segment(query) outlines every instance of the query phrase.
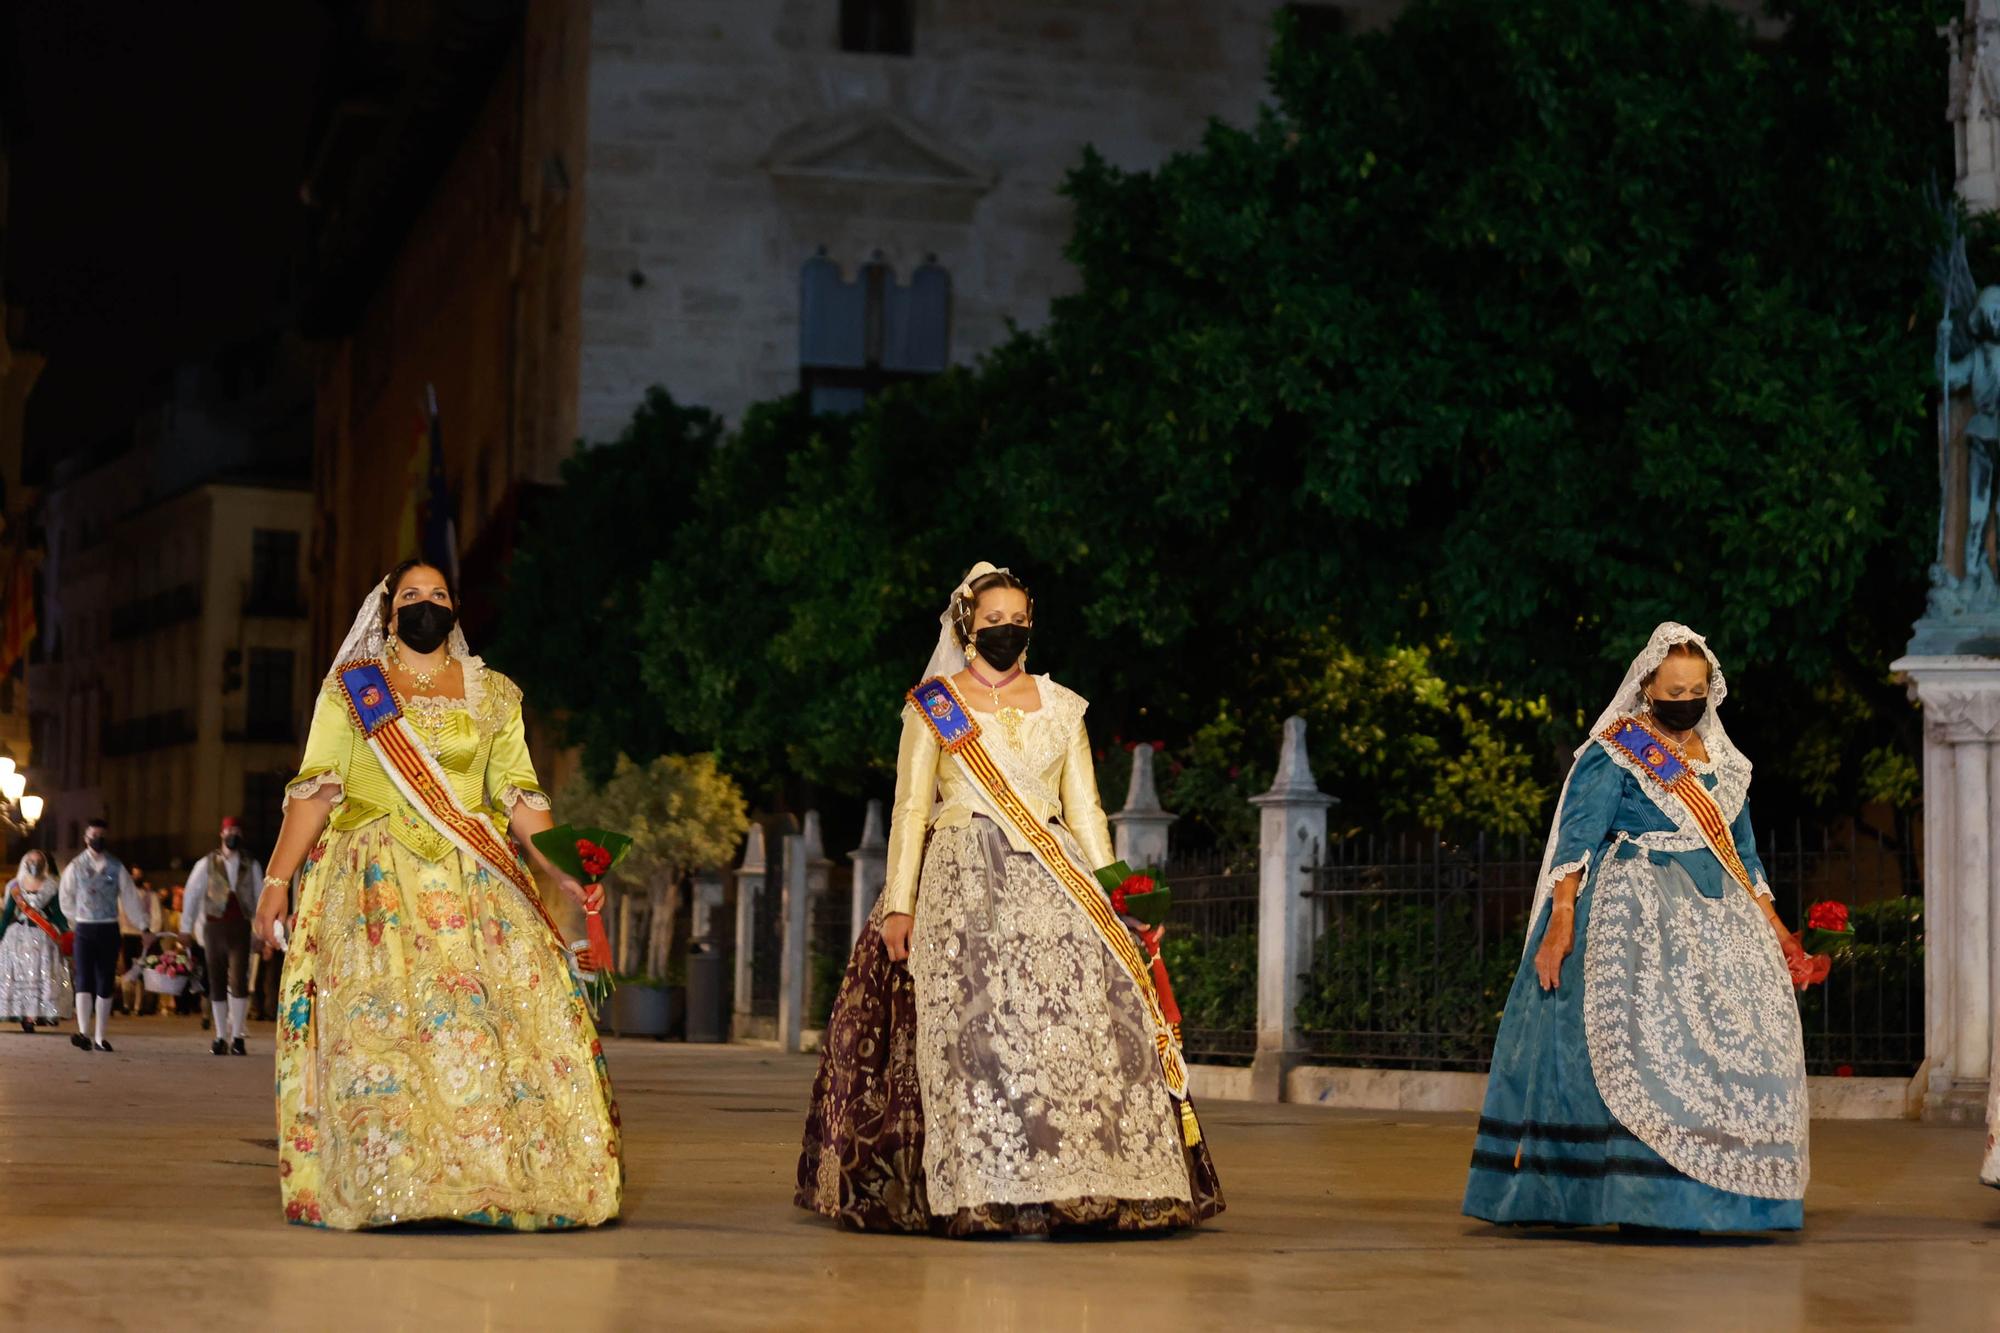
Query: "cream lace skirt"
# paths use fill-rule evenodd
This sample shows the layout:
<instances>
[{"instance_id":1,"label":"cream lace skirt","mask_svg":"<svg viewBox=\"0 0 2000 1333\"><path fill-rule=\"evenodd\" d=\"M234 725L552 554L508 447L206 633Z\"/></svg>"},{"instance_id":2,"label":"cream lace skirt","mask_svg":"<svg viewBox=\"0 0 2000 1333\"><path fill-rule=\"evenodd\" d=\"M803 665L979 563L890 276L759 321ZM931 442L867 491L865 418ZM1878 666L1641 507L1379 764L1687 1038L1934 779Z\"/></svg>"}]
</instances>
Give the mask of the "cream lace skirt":
<instances>
[{"instance_id":1,"label":"cream lace skirt","mask_svg":"<svg viewBox=\"0 0 2000 1333\"><path fill-rule=\"evenodd\" d=\"M1192 1191L1177 1109L1164 1084L1142 998L1103 944L1085 913L1033 856L1014 852L996 826L981 818L968 827L935 830L923 868L910 963L917 1013L916 1054L926 1129L923 1150L930 1210L945 1217L964 1209L1088 1198L1190 1200Z\"/></svg>"}]
</instances>

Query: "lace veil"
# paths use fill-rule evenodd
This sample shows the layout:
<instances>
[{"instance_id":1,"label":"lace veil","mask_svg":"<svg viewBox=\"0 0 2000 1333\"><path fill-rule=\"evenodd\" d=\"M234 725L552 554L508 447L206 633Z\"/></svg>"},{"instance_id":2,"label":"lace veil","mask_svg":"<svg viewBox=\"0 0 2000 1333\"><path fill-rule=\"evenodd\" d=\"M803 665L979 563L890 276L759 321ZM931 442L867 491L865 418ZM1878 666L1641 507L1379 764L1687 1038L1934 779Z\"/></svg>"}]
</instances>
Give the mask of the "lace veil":
<instances>
[{"instance_id":1,"label":"lace veil","mask_svg":"<svg viewBox=\"0 0 2000 1333\"><path fill-rule=\"evenodd\" d=\"M1656 627L1644 649L1632 662L1610 704L1602 711L1573 755L1580 760L1603 732L1621 718L1647 711L1644 689L1645 680L1662 665L1673 648L1684 643L1699 647L1710 667L1708 707L1696 729L1721 780L1719 784L1735 791L1747 791L1750 762L1731 742L1719 713L1729 689L1720 663L1702 636L1679 622L1664 622ZM1567 776L1555 809L1539 873L1535 900L1528 919L1530 932L1551 897L1557 869L1554 862L1563 809L1571 786ZM1735 812L1724 803L1725 814L1733 817Z\"/></svg>"},{"instance_id":2,"label":"lace veil","mask_svg":"<svg viewBox=\"0 0 2000 1333\"><path fill-rule=\"evenodd\" d=\"M386 575L366 596L324 679L323 688L338 690L337 674L341 666L362 659L383 660L386 652L387 634L381 611L381 604L390 592ZM480 701L477 694L483 683L483 661L471 653L461 626L455 621L448 639L449 653L462 662L467 706L477 715Z\"/></svg>"},{"instance_id":3,"label":"lace veil","mask_svg":"<svg viewBox=\"0 0 2000 1333\"><path fill-rule=\"evenodd\" d=\"M997 567L988 561L980 561L971 568L953 591L940 617L940 631L936 647L919 681L927 680L940 676L952 676L964 670L968 663L955 631L954 616L960 600L968 596L973 582L990 574L1012 572L1005 567Z\"/></svg>"}]
</instances>

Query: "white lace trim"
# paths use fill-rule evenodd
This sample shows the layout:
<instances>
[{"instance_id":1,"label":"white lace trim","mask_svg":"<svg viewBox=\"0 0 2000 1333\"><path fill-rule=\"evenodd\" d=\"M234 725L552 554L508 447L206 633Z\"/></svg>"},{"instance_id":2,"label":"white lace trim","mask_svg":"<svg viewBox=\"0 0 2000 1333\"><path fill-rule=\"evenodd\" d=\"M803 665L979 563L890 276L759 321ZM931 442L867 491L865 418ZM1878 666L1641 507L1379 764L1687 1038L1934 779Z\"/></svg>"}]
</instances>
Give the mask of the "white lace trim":
<instances>
[{"instance_id":1,"label":"white lace trim","mask_svg":"<svg viewBox=\"0 0 2000 1333\"><path fill-rule=\"evenodd\" d=\"M520 803L538 811L546 812L552 810L552 803L549 797L543 793L515 785L508 785L499 795L497 806L502 811L511 811L515 804Z\"/></svg>"},{"instance_id":2,"label":"white lace trim","mask_svg":"<svg viewBox=\"0 0 2000 1333\"><path fill-rule=\"evenodd\" d=\"M1775 895L1764 874L1760 872L1755 877L1752 889L1753 895L1758 898L1768 900L1774 899Z\"/></svg>"},{"instance_id":3,"label":"white lace trim","mask_svg":"<svg viewBox=\"0 0 2000 1333\"><path fill-rule=\"evenodd\" d=\"M1692 888L1675 893L1663 881L1669 872L1686 881L1686 871L1638 859L1610 862L1596 884L1584 952L1584 1015L1591 1070L1600 1095L1617 1120L1679 1171L1702 1184L1756 1198L1801 1199L1809 1177L1807 1099L1801 1024L1775 937L1745 898L1706 899Z\"/></svg>"},{"instance_id":4,"label":"white lace trim","mask_svg":"<svg viewBox=\"0 0 2000 1333\"><path fill-rule=\"evenodd\" d=\"M1580 858L1552 867L1544 878L1539 890L1544 894L1552 894L1554 886L1570 874L1580 872L1587 876L1593 853L1587 849Z\"/></svg>"},{"instance_id":5,"label":"white lace trim","mask_svg":"<svg viewBox=\"0 0 2000 1333\"><path fill-rule=\"evenodd\" d=\"M297 780L286 787L284 803L287 807L292 801L311 799L327 786L336 788L332 804L338 806L344 799L344 784L340 775L335 769L327 771Z\"/></svg>"}]
</instances>

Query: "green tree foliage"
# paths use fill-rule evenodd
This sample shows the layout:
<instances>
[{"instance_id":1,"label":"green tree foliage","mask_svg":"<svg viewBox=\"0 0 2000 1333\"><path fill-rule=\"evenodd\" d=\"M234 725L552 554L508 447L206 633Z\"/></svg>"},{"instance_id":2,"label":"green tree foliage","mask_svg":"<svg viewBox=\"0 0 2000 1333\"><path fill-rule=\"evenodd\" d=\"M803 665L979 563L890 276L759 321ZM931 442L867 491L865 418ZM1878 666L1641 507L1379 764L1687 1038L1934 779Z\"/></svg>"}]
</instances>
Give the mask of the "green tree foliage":
<instances>
[{"instance_id":1,"label":"green tree foliage","mask_svg":"<svg viewBox=\"0 0 2000 1333\"><path fill-rule=\"evenodd\" d=\"M1091 696L1094 736L1165 741L1192 801L1219 804L1275 744L1275 718L1306 710L1323 779L1357 799L1347 812L1518 828L1655 621L1679 618L1706 632L1731 671L1737 737L1761 762L1760 809L1906 788L1885 756L1915 745L1910 712L1885 673L1920 605L1936 488L1929 428L1926 179L1949 171L1938 25L1956 10L1948 0L1888 6L1805 0L1778 5L1783 35L1758 41L1740 18L1683 0L1427 0L1379 34L1310 44L1280 33L1267 112L1143 173L1088 155L1069 181L1079 290L978 364L884 396L851 420L811 420L794 401L759 407L647 521L652 565L635 643L611 660L603 725L618 735L664 725L757 784L879 785L894 752L895 704L928 653L942 596L977 557L1018 567L1039 596L1033 663Z\"/></svg>"},{"instance_id":2,"label":"green tree foliage","mask_svg":"<svg viewBox=\"0 0 2000 1333\"><path fill-rule=\"evenodd\" d=\"M728 865L749 825L748 812L742 788L708 754L659 756L642 765L619 753L611 777L600 783L579 772L558 796L558 804L569 823L626 833L633 843L607 884L614 891L627 887L639 891L629 908L611 900L612 921L627 937L614 941L621 972L663 976L674 955L673 928L679 914L682 883L692 871Z\"/></svg>"},{"instance_id":3,"label":"green tree foliage","mask_svg":"<svg viewBox=\"0 0 2000 1333\"><path fill-rule=\"evenodd\" d=\"M616 441L581 448L564 464L562 488L530 514L508 571L507 606L492 653L523 686L531 703L554 718L566 743L581 747L586 768L599 779L609 775L620 752L650 757L675 749L681 738L670 717L643 693L640 676L646 579L690 514L698 481L706 474L722 433L721 420L705 409L684 407L657 388L650 391Z\"/></svg>"}]
</instances>

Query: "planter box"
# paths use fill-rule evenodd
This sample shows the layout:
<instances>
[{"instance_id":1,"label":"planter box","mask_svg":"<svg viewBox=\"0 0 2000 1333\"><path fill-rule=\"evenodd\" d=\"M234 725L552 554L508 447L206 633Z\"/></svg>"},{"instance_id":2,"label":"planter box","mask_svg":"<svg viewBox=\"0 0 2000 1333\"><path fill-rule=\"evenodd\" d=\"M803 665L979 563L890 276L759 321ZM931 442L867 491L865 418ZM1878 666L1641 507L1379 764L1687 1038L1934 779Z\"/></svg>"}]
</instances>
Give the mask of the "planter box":
<instances>
[{"instance_id":1,"label":"planter box","mask_svg":"<svg viewBox=\"0 0 2000 1333\"><path fill-rule=\"evenodd\" d=\"M611 997L610 1027L620 1036L649 1036L662 1039L668 1035L677 1017L674 991L669 988L628 985L619 985Z\"/></svg>"}]
</instances>

